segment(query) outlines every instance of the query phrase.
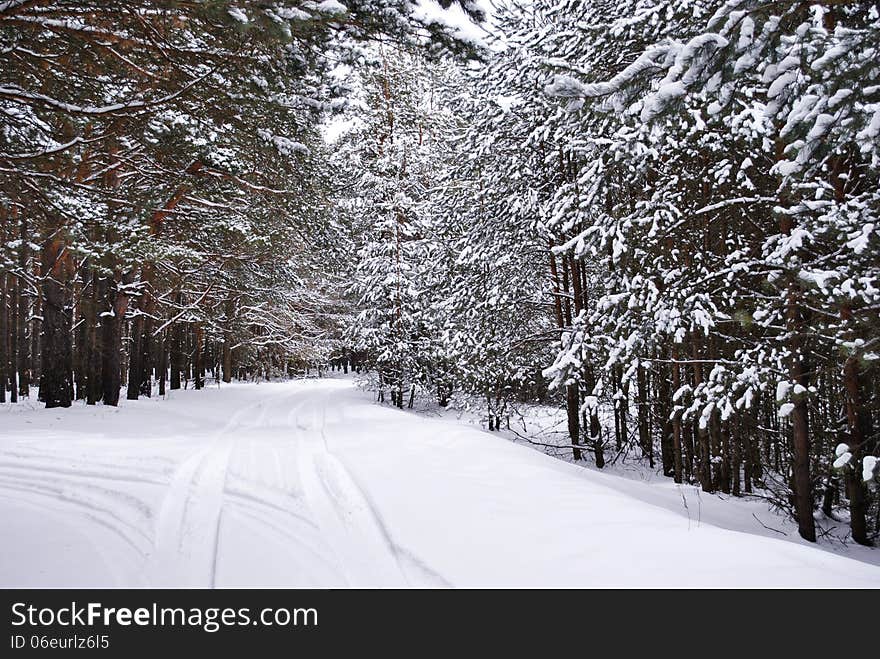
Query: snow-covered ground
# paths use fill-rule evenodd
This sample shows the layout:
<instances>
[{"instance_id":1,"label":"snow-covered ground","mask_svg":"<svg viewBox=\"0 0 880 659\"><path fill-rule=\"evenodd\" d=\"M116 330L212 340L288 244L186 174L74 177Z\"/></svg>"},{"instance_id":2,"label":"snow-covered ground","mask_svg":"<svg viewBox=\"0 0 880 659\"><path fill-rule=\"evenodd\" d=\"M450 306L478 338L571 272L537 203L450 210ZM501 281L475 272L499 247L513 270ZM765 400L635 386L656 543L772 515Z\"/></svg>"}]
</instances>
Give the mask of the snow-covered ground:
<instances>
[{"instance_id":1,"label":"snow-covered ground","mask_svg":"<svg viewBox=\"0 0 880 659\"><path fill-rule=\"evenodd\" d=\"M199 391L176 391L166 400L124 401L120 408L75 406L67 410L42 410L28 404L0 406L0 516L4 531L0 549L0 586L671 586L880 586L877 552L859 548L843 556L764 529L752 519L759 503L723 501L664 483L641 482L577 467L451 419L430 419L375 404L348 379L321 379L268 384L236 384Z\"/></svg>"},{"instance_id":2,"label":"snow-covered ground","mask_svg":"<svg viewBox=\"0 0 880 659\"><path fill-rule=\"evenodd\" d=\"M758 488L751 494L736 497L718 492L711 494L704 493L698 484L677 485L668 477L662 475L659 455L655 455L656 468L650 468L638 449L631 444L618 451L614 446L612 409L600 408L605 446L606 466L600 470L594 466L592 448L583 448L584 461L575 462L571 451L565 407L536 403L515 403L506 409L503 428L496 434L511 441L589 470L592 478L602 479L605 484L634 497L681 514L697 525L704 523L732 530L805 544L798 534L796 523L788 512L776 508L772 492ZM826 518L819 510L815 516L820 542L810 546L880 566L880 549L867 548L854 543L850 535L848 512L845 505L835 512L835 519ZM431 418L446 417L484 430L488 425L483 401L475 397L458 395L450 407L441 409L430 397L422 395L413 412Z\"/></svg>"}]
</instances>

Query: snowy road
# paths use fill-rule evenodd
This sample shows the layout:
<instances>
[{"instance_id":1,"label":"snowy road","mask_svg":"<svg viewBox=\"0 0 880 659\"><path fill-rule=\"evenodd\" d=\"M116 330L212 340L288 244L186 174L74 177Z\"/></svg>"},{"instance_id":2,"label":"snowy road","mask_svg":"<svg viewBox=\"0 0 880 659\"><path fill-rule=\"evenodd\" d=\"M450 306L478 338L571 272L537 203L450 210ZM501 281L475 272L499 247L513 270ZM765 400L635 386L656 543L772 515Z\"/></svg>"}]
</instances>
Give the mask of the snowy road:
<instances>
[{"instance_id":1,"label":"snowy road","mask_svg":"<svg viewBox=\"0 0 880 659\"><path fill-rule=\"evenodd\" d=\"M684 514L649 504L613 485L610 477L570 465L453 421L430 420L374 404L348 380L325 379L261 385L230 385L198 392L174 392L172 399L124 402L121 409L77 406L68 410L29 409L26 405L0 407L0 518L4 530L0 550L0 586L707 586L880 586L880 568L802 544L695 523Z\"/></svg>"}]
</instances>

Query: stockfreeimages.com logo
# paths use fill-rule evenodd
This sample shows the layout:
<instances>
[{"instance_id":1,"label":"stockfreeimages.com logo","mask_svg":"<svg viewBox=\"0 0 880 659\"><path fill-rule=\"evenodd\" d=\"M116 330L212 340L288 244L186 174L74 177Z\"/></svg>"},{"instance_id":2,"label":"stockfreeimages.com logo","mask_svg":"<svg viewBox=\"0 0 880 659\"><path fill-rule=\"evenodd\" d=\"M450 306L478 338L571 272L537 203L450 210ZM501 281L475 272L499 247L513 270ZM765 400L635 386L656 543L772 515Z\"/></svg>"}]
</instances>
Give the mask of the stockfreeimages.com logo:
<instances>
[{"instance_id":1,"label":"stockfreeimages.com logo","mask_svg":"<svg viewBox=\"0 0 880 659\"><path fill-rule=\"evenodd\" d=\"M206 632L213 633L224 627L239 626L293 626L316 627L318 623L318 614L315 608L264 608L254 614L250 608L190 607L160 607L154 603L149 607L130 608L126 607L105 607L101 603L91 602L83 605L73 602L68 606L39 608L23 602L12 604L12 625L37 627L60 626L123 626L162 627L166 626L200 628Z\"/></svg>"}]
</instances>

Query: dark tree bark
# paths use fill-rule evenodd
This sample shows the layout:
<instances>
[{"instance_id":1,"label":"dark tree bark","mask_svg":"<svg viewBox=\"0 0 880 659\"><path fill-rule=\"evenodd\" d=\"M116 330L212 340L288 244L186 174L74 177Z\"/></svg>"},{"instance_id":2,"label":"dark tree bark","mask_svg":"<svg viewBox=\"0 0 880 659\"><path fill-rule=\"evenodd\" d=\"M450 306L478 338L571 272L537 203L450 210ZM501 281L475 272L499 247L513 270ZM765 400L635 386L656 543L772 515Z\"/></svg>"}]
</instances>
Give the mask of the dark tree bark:
<instances>
[{"instance_id":1,"label":"dark tree bark","mask_svg":"<svg viewBox=\"0 0 880 659\"><path fill-rule=\"evenodd\" d=\"M580 403L579 388L577 383L571 383L566 386L566 401L567 423L569 436L573 449L573 458L577 461L582 458L581 450L577 447L580 443L580 424L579 413Z\"/></svg>"},{"instance_id":2,"label":"dark tree bark","mask_svg":"<svg viewBox=\"0 0 880 659\"><path fill-rule=\"evenodd\" d=\"M141 365L139 388L139 394L150 398L152 391L153 374L157 360L156 359L155 341L153 335L153 330L154 322L152 316L155 311L155 302L150 302L147 306L147 314L143 320L143 335L141 341ZM152 301L152 293L150 298Z\"/></svg>"},{"instance_id":3,"label":"dark tree bark","mask_svg":"<svg viewBox=\"0 0 880 659\"><path fill-rule=\"evenodd\" d=\"M723 449L724 441L723 436L726 423L722 423L720 411L716 408L711 411L708 420L708 433L709 473L708 478L710 491L714 492L723 489L724 474L728 471L727 461L729 456Z\"/></svg>"},{"instance_id":4,"label":"dark tree bark","mask_svg":"<svg viewBox=\"0 0 880 659\"><path fill-rule=\"evenodd\" d=\"M563 327L571 327L572 324L571 295L569 287L569 272L567 263L568 263L567 259L562 259L563 269L563 277L562 281L563 301L564 323Z\"/></svg>"},{"instance_id":5,"label":"dark tree bark","mask_svg":"<svg viewBox=\"0 0 880 659\"><path fill-rule=\"evenodd\" d=\"M29 242L30 238L26 219L22 216L19 227L20 227L19 269L20 275L18 286L18 293L17 330L18 338L17 359L19 396L29 397L30 376L28 365L29 342L27 334L28 320L28 296L25 292L27 268L29 257Z\"/></svg>"},{"instance_id":6,"label":"dark tree bark","mask_svg":"<svg viewBox=\"0 0 880 659\"><path fill-rule=\"evenodd\" d=\"M652 379L657 383L657 395L655 399L657 421L661 431L661 439L660 443L663 474L668 477L674 476L673 435L671 416L671 402L670 381L666 372L662 372Z\"/></svg>"},{"instance_id":7,"label":"dark tree bark","mask_svg":"<svg viewBox=\"0 0 880 659\"><path fill-rule=\"evenodd\" d=\"M683 478L682 438L681 415L680 411L676 410L677 405L674 401L670 399L670 404L673 410L671 422L672 426L673 439L674 481L677 483L683 483ZM674 344L671 352L672 358L672 395L674 396L681 386L680 367L678 360L678 349Z\"/></svg>"},{"instance_id":8,"label":"dark tree bark","mask_svg":"<svg viewBox=\"0 0 880 659\"><path fill-rule=\"evenodd\" d=\"M730 480L733 459L731 447L730 418L719 423L720 448L721 452L720 459L720 467L718 471L718 479L716 485L723 492L729 494L731 491L731 485Z\"/></svg>"},{"instance_id":9,"label":"dark tree bark","mask_svg":"<svg viewBox=\"0 0 880 659\"><path fill-rule=\"evenodd\" d=\"M232 378L232 351L233 339L232 324L235 311L235 299L231 296L227 298L225 305L225 317L224 340L222 350L223 367L222 368L223 382L230 383Z\"/></svg>"},{"instance_id":10,"label":"dark tree bark","mask_svg":"<svg viewBox=\"0 0 880 659\"><path fill-rule=\"evenodd\" d=\"M6 396L8 372L8 300L8 276L6 270L0 270L0 403L6 403ZM5 206L0 206L0 243L6 243L6 216L7 210Z\"/></svg>"},{"instance_id":11,"label":"dark tree bark","mask_svg":"<svg viewBox=\"0 0 880 659\"><path fill-rule=\"evenodd\" d=\"M138 312L131 324L131 335L129 343L128 360L128 378L126 396L128 400L138 400L140 393L142 380L143 362L143 354L144 317L138 304Z\"/></svg>"},{"instance_id":12,"label":"dark tree bark","mask_svg":"<svg viewBox=\"0 0 880 659\"><path fill-rule=\"evenodd\" d=\"M159 355L158 370L158 381L159 385L158 394L160 396L164 396L166 392L166 375L168 368L168 357L167 342L165 338L165 332L163 331L157 342L157 347Z\"/></svg>"},{"instance_id":13,"label":"dark tree bark","mask_svg":"<svg viewBox=\"0 0 880 659\"><path fill-rule=\"evenodd\" d=\"M650 468L654 468L654 459L650 428L650 408L648 402L648 387L646 374L644 366L639 364L637 371L638 409L638 427L640 448L644 457L648 457Z\"/></svg>"},{"instance_id":14,"label":"dark tree bark","mask_svg":"<svg viewBox=\"0 0 880 659\"><path fill-rule=\"evenodd\" d=\"M590 441L593 447L595 463L598 468L604 468L605 464L604 449L601 434L601 427L598 412L598 405L590 407L589 414L589 431ZM595 373L591 367L586 370L587 382L587 389L588 395L594 395L596 390L596 380Z\"/></svg>"},{"instance_id":15,"label":"dark tree bark","mask_svg":"<svg viewBox=\"0 0 880 659\"><path fill-rule=\"evenodd\" d=\"M799 534L808 541L815 542L816 538L813 511L812 486L810 472L810 441L807 403L804 396L797 396L794 402L794 408L791 413L793 430L793 478L795 505ZM809 384L801 356L796 351L791 358L791 375L793 380L806 388Z\"/></svg>"},{"instance_id":16,"label":"dark tree bark","mask_svg":"<svg viewBox=\"0 0 880 659\"><path fill-rule=\"evenodd\" d=\"M708 421L708 446L703 445L703 450L708 450L709 471L708 476L711 491L721 490L726 493L730 491L729 482L730 457L729 446L729 432L726 421L722 422L721 413L718 407L714 407L710 414ZM714 338L709 343L707 355L713 362L718 359Z\"/></svg>"},{"instance_id":17,"label":"dark tree bark","mask_svg":"<svg viewBox=\"0 0 880 659\"><path fill-rule=\"evenodd\" d=\"M171 363L170 374L170 390L176 390L181 388L181 374L184 367L183 361L184 355L181 346L181 329L179 323L173 323L171 330L171 336L170 359Z\"/></svg>"},{"instance_id":18,"label":"dark tree bark","mask_svg":"<svg viewBox=\"0 0 880 659\"><path fill-rule=\"evenodd\" d=\"M102 398L104 404L114 406L118 405L122 380L122 339L126 312L128 307L129 296L126 288L131 282L132 275L126 274L121 277L121 281L102 278L102 285L105 310L101 316L102 350L101 378L103 394Z\"/></svg>"},{"instance_id":19,"label":"dark tree bark","mask_svg":"<svg viewBox=\"0 0 880 659\"><path fill-rule=\"evenodd\" d=\"M703 428L700 427L701 419L695 423L695 428L697 435L699 449L698 472L698 476L701 488L705 492L709 492L713 491L711 473L709 427ZM694 363L693 368L694 386L697 387L702 384L703 380L702 362L698 361L703 357L700 350L700 343L698 337L692 337Z\"/></svg>"},{"instance_id":20,"label":"dark tree bark","mask_svg":"<svg viewBox=\"0 0 880 659\"><path fill-rule=\"evenodd\" d=\"M201 323L195 323L194 332L194 385L197 390L203 388L204 384L204 366L203 343L204 338Z\"/></svg>"},{"instance_id":21,"label":"dark tree bark","mask_svg":"<svg viewBox=\"0 0 880 659\"><path fill-rule=\"evenodd\" d=\"M85 299L88 294L89 280L88 268L86 263L86 267L81 268L79 281L73 281L75 307L76 311L75 320L75 339L73 356L74 374L74 394L76 400L86 400L88 385L88 372L87 374L89 356L88 351L88 321L86 317L86 308L87 304Z\"/></svg>"},{"instance_id":22,"label":"dark tree bark","mask_svg":"<svg viewBox=\"0 0 880 659\"><path fill-rule=\"evenodd\" d=\"M735 496L741 496L741 474L742 452L742 434L741 430L742 424L742 419L739 415L732 420L733 430L731 439L732 447L732 466L731 470L732 480L732 494Z\"/></svg>"},{"instance_id":23,"label":"dark tree bark","mask_svg":"<svg viewBox=\"0 0 880 659\"><path fill-rule=\"evenodd\" d=\"M810 469L810 457L809 412L804 394L798 395L793 402L794 407L790 415L793 430L792 441L792 467L791 482L793 490L793 499L799 534L803 538L812 542L816 541L815 523L813 515L812 483ZM796 281L788 281L780 291L785 297L785 319L789 353L789 377L792 382L809 389L809 375L805 365L804 342L802 331L803 314L800 290ZM790 236L794 228L794 217L790 214L784 213L780 215L779 234ZM785 146L782 139L775 139L775 157L777 161L783 160ZM788 206L788 200L785 194L780 194L779 201L781 205Z\"/></svg>"},{"instance_id":24,"label":"dark tree bark","mask_svg":"<svg viewBox=\"0 0 880 659\"><path fill-rule=\"evenodd\" d=\"M89 266L88 270L89 290L84 299L86 326L86 340L87 358L86 362L87 382L87 388L86 401L88 405L94 405L101 396L101 373L102 351L98 335L98 321L97 312L99 301L99 284L97 272Z\"/></svg>"},{"instance_id":25,"label":"dark tree bark","mask_svg":"<svg viewBox=\"0 0 880 659\"><path fill-rule=\"evenodd\" d=\"M554 244L550 243L550 249L551 249L549 258L551 275L554 288L554 310L557 326L560 329L564 327L564 321L561 294L561 288L556 259L552 249Z\"/></svg>"},{"instance_id":26,"label":"dark tree bark","mask_svg":"<svg viewBox=\"0 0 880 659\"><path fill-rule=\"evenodd\" d=\"M184 356L182 344L182 332L181 323L175 321L170 328L170 386L171 390L176 390L181 388L181 374L184 368ZM182 294L179 285L176 290L174 299L175 305L179 308L182 303Z\"/></svg>"},{"instance_id":27,"label":"dark tree bark","mask_svg":"<svg viewBox=\"0 0 880 659\"><path fill-rule=\"evenodd\" d=\"M752 487L754 471L754 460L755 452L752 443L752 439L750 434L752 430L752 414L746 413L742 419L741 428L739 437L743 458L743 485L745 493L752 493Z\"/></svg>"},{"instance_id":28,"label":"dark tree bark","mask_svg":"<svg viewBox=\"0 0 880 659\"><path fill-rule=\"evenodd\" d=\"M11 279L10 302L10 318L8 322L9 340L9 349L8 371L10 395L10 403L18 403L17 369L18 357L17 353L18 343L17 336L19 324L18 303L20 295L20 278L13 276Z\"/></svg>"},{"instance_id":29,"label":"dark tree bark","mask_svg":"<svg viewBox=\"0 0 880 659\"><path fill-rule=\"evenodd\" d=\"M613 399L615 422L615 438L617 451L620 451L628 439L627 417L628 411L628 388L624 385L623 378L623 366L619 364L612 369L613 385L614 392Z\"/></svg>"},{"instance_id":30,"label":"dark tree bark","mask_svg":"<svg viewBox=\"0 0 880 659\"><path fill-rule=\"evenodd\" d=\"M31 376L30 380L32 384L40 382L41 370L40 366L41 362L40 349L42 321L42 311L41 296L38 291L33 300L33 320L31 326L30 346L31 364ZM33 259L33 274L38 281L41 265L36 259Z\"/></svg>"},{"instance_id":31,"label":"dark tree bark","mask_svg":"<svg viewBox=\"0 0 880 659\"><path fill-rule=\"evenodd\" d=\"M71 405L73 394L71 351L71 318L66 291L69 272L68 262L69 257L63 240L56 235L52 235L45 241L42 252L43 278L42 288L43 304L43 332L42 351L43 369L41 381L41 392L47 408L67 407Z\"/></svg>"},{"instance_id":32,"label":"dark tree bark","mask_svg":"<svg viewBox=\"0 0 880 659\"><path fill-rule=\"evenodd\" d=\"M860 544L868 546L873 544L868 537L867 521L866 516L867 511L865 487L860 470L861 462L868 436L866 432L868 421L862 400L861 369L857 357L849 356L844 364L843 375L846 400L846 413L849 430L849 449L853 456L852 463L855 467L850 466L845 471L846 484L850 499L850 523L853 540Z\"/></svg>"}]
</instances>

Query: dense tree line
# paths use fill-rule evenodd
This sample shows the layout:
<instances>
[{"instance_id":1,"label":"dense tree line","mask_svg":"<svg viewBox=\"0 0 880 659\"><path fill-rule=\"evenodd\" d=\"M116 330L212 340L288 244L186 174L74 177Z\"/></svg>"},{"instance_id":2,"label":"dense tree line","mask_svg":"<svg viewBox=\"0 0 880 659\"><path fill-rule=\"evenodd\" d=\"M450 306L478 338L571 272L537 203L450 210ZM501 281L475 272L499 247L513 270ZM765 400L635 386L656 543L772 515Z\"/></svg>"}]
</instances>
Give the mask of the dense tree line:
<instances>
[{"instance_id":1,"label":"dense tree line","mask_svg":"<svg viewBox=\"0 0 880 659\"><path fill-rule=\"evenodd\" d=\"M562 356L600 355L619 374L613 386L618 398L628 397L627 380L647 402L651 380L672 383L662 397L661 455L666 474L699 481L704 490L741 491L757 486L784 493L805 539L815 540L814 512L818 502L830 518L839 498L847 499L853 539L866 545L877 528L877 505L862 482L872 478L877 446L877 237L878 112L870 82L879 79L875 51L880 29L876 3L814 3L786 6L764 2L686 2L631 8L641 20L588 45L565 44L566 68L544 91L569 100L557 128L574 171L554 195L562 250L580 260L601 258L605 291L594 302L585 300L583 322L564 341ZM662 37L624 67L584 76L585 65L632 43L649 43ZM608 19L601 6L580 18L599 26ZM563 356L556 377L572 377Z\"/></svg>"},{"instance_id":2,"label":"dense tree line","mask_svg":"<svg viewBox=\"0 0 880 659\"><path fill-rule=\"evenodd\" d=\"M494 13L499 39L485 67L434 72L438 78L427 93L402 74L393 79L395 113L416 112L422 122L437 122L443 111L452 116L431 153L431 181L411 204L422 218L398 221L397 243L380 261L388 274L376 277L376 255L367 249L359 285L367 311L355 328L379 362L401 345L417 356L396 369L394 378L415 383L436 382L486 398L489 429L498 428L497 411L525 392L542 397L550 379L550 394L566 408L573 459L591 456L597 466L632 446L676 482L696 482L707 492L766 495L796 518L803 538L816 540L818 516L850 523L853 540L870 545L880 529L876 483L880 405L878 368L880 108L880 13L876 2L637 1L503 3ZM409 296L375 295L380 282L402 282ZM439 109L418 106L425 96L442 100Z\"/></svg>"},{"instance_id":3,"label":"dense tree line","mask_svg":"<svg viewBox=\"0 0 880 659\"><path fill-rule=\"evenodd\" d=\"M30 386L39 384L39 397L49 407L70 405L73 399L116 405L123 383L129 400L191 382L199 389L208 375L228 381L235 376L280 371L328 357L341 322L333 278L316 277L340 243L327 197L330 188L319 129L323 117L345 105L347 88L331 71L340 64L357 61L365 44L382 41L419 48L430 54L470 50L447 27L416 13L412 2L294 2L58 1L14 0L0 4L0 113L0 283L0 401L29 395Z\"/></svg>"}]
</instances>

